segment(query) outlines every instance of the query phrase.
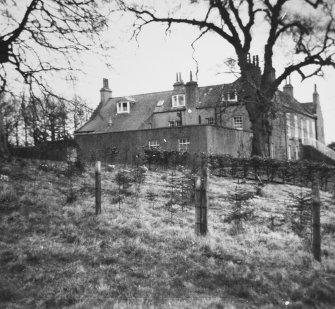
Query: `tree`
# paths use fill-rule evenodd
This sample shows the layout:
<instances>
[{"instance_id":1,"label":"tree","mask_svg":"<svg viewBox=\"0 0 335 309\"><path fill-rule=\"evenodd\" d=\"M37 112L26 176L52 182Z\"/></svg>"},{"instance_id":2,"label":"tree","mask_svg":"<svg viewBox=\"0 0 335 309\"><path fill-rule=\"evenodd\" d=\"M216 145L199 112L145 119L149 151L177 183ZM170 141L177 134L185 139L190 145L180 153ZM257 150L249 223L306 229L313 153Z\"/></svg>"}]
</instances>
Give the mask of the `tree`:
<instances>
[{"instance_id":1,"label":"tree","mask_svg":"<svg viewBox=\"0 0 335 309\"><path fill-rule=\"evenodd\" d=\"M332 0L205 0L191 0L186 3L181 1L171 11L162 13L158 7L135 5L130 0L123 3L123 9L132 12L136 15L137 23L133 36L137 37L144 27L150 24L159 23L167 25L167 31L174 24L184 24L197 28L200 32L195 41L199 39L208 32L215 33L234 49L236 60L240 75L239 83L240 87L238 94L241 102L245 104L252 126L253 135L252 148L252 155L269 156L269 141L271 136L273 123L278 108L274 102L275 93L281 83L289 77L294 72L300 75L302 80L317 75L323 75L323 68L327 66L334 67L335 62L334 55L334 4ZM277 78L274 73L273 62L273 56L278 47L283 40L294 56L294 61L284 67ZM258 58L254 58L250 62L250 52L256 43L257 31L260 27L267 30L264 46L263 59L263 70L257 70Z\"/></svg>"},{"instance_id":2,"label":"tree","mask_svg":"<svg viewBox=\"0 0 335 309\"><path fill-rule=\"evenodd\" d=\"M103 46L99 39L99 34L107 25L108 12L105 8L102 12L102 5L110 2L106 0L0 0L0 9L0 93L13 90L15 79L28 84L30 94L37 102L39 99L36 94L47 94L58 97L47 82L47 77L53 76L54 73L71 74L65 77L71 80L75 78L73 74L77 72L74 66L77 62L79 55L94 48L96 51ZM8 150L6 145L2 114L0 110L0 157L8 156Z\"/></svg>"}]
</instances>

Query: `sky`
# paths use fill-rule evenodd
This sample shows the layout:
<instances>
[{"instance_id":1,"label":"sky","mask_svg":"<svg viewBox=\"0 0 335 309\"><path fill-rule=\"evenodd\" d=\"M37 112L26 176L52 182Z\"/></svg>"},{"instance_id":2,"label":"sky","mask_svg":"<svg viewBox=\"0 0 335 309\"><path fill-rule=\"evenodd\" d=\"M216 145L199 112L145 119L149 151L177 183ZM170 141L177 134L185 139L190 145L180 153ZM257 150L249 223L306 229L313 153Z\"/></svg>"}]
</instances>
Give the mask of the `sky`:
<instances>
[{"instance_id":1,"label":"sky","mask_svg":"<svg viewBox=\"0 0 335 309\"><path fill-rule=\"evenodd\" d=\"M184 81L188 81L191 69L194 77L198 66L197 82L201 86L228 83L236 79L235 75L229 72L224 64L228 58L234 56L233 50L220 38L213 34L208 34L196 42L193 51L191 44L198 34L193 28L186 26L172 27L169 33L165 34L165 28L156 24L145 27L139 36L137 42L132 36L133 31L132 20L128 15L115 17L108 31L103 35L103 39L110 42L114 46L108 53L107 65L99 56L91 55L86 57L81 66L83 74L79 76L78 81L74 88L69 87L66 91L79 95L88 102L89 107L95 108L99 103L102 79L107 78L114 97L162 91L171 89L176 77L176 72L181 72ZM303 82L297 74L291 75L291 82L294 88L294 97L301 102L311 102L315 85L316 84L320 96L321 106L324 118L326 143L335 142L335 71L331 69L326 69L324 78L314 77ZM290 59L290 55L285 48L285 42L281 42L283 47L274 55L275 67L278 73ZM252 50L253 54L260 54L260 64L262 64L262 41L265 31L259 28L254 35L258 38Z\"/></svg>"}]
</instances>

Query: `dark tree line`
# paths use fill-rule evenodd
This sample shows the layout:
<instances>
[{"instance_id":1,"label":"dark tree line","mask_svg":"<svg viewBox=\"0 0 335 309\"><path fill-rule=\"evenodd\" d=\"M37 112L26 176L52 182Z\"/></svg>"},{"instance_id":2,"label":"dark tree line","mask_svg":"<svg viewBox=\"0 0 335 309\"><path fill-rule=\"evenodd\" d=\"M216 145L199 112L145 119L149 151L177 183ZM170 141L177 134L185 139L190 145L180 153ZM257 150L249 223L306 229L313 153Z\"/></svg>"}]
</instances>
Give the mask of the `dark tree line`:
<instances>
[{"instance_id":1,"label":"dark tree line","mask_svg":"<svg viewBox=\"0 0 335 309\"><path fill-rule=\"evenodd\" d=\"M77 69L79 63L78 59L82 54L93 50L97 56L100 51L107 48L100 40L99 34L106 28L109 17L109 7L114 1L102 0L0 0L0 7L0 145L0 158L8 156L4 118L6 102L4 102L5 94L17 94L17 89L22 89L22 83L28 85L29 96L33 99L29 102L34 105L33 109L38 110L43 106L45 98L57 100L65 99L61 93L61 89L55 89L54 85L49 84L50 80L56 75L68 80L75 80L78 73ZM57 126L51 112L48 120L51 125ZM73 103L67 99L67 105Z\"/></svg>"},{"instance_id":2,"label":"dark tree line","mask_svg":"<svg viewBox=\"0 0 335 309\"><path fill-rule=\"evenodd\" d=\"M78 97L74 98L71 105L66 102L51 95L47 95L35 102L33 97L22 94L19 96L8 96L3 99L3 115L6 140L8 145L13 146L24 146L37 145L43 142L50 141L55 141L73 138L73 132L86 122L91 115L92 111L83 100Z\"/></svg>"}]
</instances>

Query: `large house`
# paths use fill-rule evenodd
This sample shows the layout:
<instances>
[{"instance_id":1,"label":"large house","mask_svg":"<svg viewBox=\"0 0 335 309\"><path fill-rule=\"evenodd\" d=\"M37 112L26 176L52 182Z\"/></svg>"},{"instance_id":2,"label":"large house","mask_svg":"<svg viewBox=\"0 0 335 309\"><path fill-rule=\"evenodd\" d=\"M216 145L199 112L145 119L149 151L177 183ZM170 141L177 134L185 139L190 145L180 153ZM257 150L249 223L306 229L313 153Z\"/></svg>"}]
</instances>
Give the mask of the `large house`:
<instances>
[{"instance_id":1,"label":"large house","mask_svg":"<svg viewBox=\"0 0 335 309\"><path fill-rule=\"evenodd\" d=\"M192 153L202 152L228 154L235 156L250 156L252 134L250 121L244 104L239 100L238 93L239 80L229 84L216 85L201 87L194 81L191 74L188 82L184 83L178 72L172 90L167 91L119 97L113 97L107 79L103 79L103 86L101 90L101 101L88 122L76 131L75 138L80 147L83 156L87 159L109 160L113 149L117 149L119 154L119 160L130 163L136 154L143 146L154 147L159 146L163 149L185 151ZM281 91L277 91L274 100L278 108L277 115L273 122L273 130L269 144L269 156L273 158L290 160L308 157L317 157L322 154L335 159L335 155L324 144L324 136L323 119L317 89L315 85L312 102L300 103L294 98L293 86L288 82ZM251 64L255 70L261 72L256 62Z\"/></svg>"}]
</instances>

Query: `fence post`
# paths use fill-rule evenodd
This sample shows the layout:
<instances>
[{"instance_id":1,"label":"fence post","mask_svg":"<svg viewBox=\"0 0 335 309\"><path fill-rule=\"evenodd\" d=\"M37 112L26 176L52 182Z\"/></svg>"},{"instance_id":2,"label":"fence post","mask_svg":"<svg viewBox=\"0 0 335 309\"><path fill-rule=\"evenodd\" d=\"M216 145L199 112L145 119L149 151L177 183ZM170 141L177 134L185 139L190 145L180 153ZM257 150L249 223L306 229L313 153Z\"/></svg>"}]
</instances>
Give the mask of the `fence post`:
<instances>
[{"instance_id":1,"label":"fence post","mask_svg":"<svg viewBox=\"0 0 335 309\"><path fill-rule=\"evenodd\" d=\"M201 176L196 178L195 185L195 231L197 235L206 235L208 230L207 213L207 206L208 172L207 165L205 161L206 160L202 160L201 165Z\"/></svg>"},{"instance_id":2,"label":"fence post","mask_svg":"<svg viewBox=\"0 0 335 309\"><path fill-rule=\"evenodd\" d=\"M101 161L96 161L95 168L95 211L96 215L101 214Z\"/></svg>"},{"instance_id":3,"label":"fence post","mask_svg":"<svg viewBox=\"0 0 335 309\"><path fill-rule=\"evenodd\" d=\"M314 258L318 261L321 262L321 242L320 221L320 207L321 203L320 200L320 196L319 179L317 178L313 181L312 194L312 250Z\"/></svg>"}]
</instances>

